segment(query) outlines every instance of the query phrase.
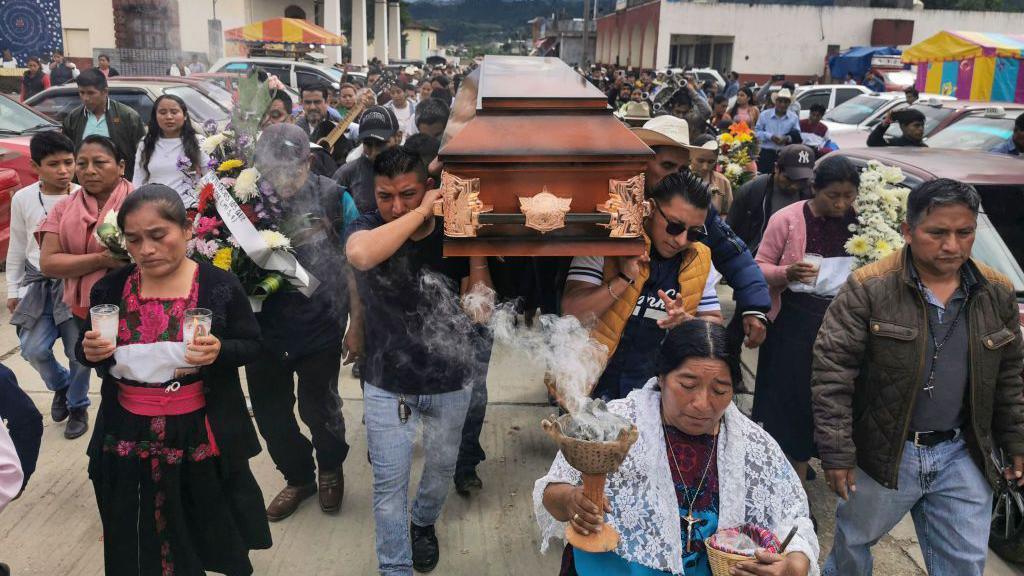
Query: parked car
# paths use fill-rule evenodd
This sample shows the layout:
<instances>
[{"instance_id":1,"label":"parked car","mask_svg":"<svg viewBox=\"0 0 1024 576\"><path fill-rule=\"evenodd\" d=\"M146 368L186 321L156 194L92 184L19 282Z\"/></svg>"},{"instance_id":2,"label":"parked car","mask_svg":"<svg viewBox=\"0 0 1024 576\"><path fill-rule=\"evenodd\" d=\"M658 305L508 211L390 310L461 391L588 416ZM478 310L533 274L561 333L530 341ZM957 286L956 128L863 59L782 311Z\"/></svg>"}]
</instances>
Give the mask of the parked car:
<instances>
[{"instance_id":1,"label":"parked car","mask_svg":"<svg viewBox=\"0 0 1024 576\"><path fill-rule=\"evenodd\" d=\"M688 69L678 68L669 68L665 71L669 71L673 74L684 74L693 75L699 86L707 81L711 81L716 84L719 90L724 89L726 83L724 79L718 71L712 68L692 68Z\"/></svg>"},{"instance_id":2,"label":"parked car","mask_svg":"<svg viewBox=\"0 0 1024 576\"><path fill-rule=\"evenodd\" d=\"M982 200L973 252L975 258L1006 275L1016 290L1021 327L1024 332L1024 195L1024 174L1019 159L972 150L962 150L955 153L936 148L885 147L837 151L862 167L872 159L900 167L907 177L906 185L913 187L923 182L942 177L954 178L973 185L979 192ZM1006 482L994 493L989 545L998 555L1011 562L1024 562L1024 496L1014 482ZM985 454L980 457L1000 461L998 456ZM965 131L967 139L976 131Z\"/></svg>"},{"instance_id":3,"label":"parked car","mask_svg":"<svg viewBox=\"0 0 1024 576\"><path fill-rule=\"evenodd\" d=\"M935 133L926 140L929 147L950 149L990 151L1012 135L1016 118L1024 112L1024 105L990 106L983 109L963 109L960 113L950 117Z\"/></svg>"},{"instance_id":4,"label":"parked car","mask_svg":"<svg viewBox=\"0 0 1024 576\"><path fill-rule=\"evenodd\" d=\"M210 68L210 72L247 73L254 68L260 69L279 78L282 82L297 90L303 85L316 81L327 82L336 91L344 80L344 72L336 68L308 62L266 57L257 58L233 57L226 57L218 60Z\"/></svg>"},{"instance_id":5,"label":"parked car","mask_svg":"<svg viewBox=\"0 0 1024 576\"><path fill-rule=\"evenodd\" d=\"M906 108L905 94L901 92L889 92L878 94L874 93L857 97L826 114L824 122L829 126L833 139L840 148L865 147L869 134L889 113ZM926 135L936 128L942 116L942 103L949 101L954 101L953 97L926 94L912 106L922 111L926 118L925 131ZM886 139L891 139L902 134L898 124L894 122L886 132ZM855 125L845 121L859 120Z\"/></svg>"},{"instance_id":6,"label":"parked car","mask_svg":"<svg viewBox=\"0 0 1024 576\"><path fill-rule=\"evenodd\" d=\"M833 84L821 84L796 87L794 98L801 108L800 119L808 118L811 106L815 104L821 104L829 111L855 97L864 94L870 94L871 90L865 86L857 85Z\"/></svg>"},{"instance_id":7,"label":"parked car","mask_svg":"<svg viewBox=\"0 0 1024 576\"><path fill-rule=\"evenodd\" d=\"M193 121L198 131L207 120L214 120L220 129L224 129L230 118L230 106L225 106L220 103L225 97L230 98L230 94L217 86L198 80L192 80L174 77L127 77L121 76L108 80L109 94L111 98L134 109L144 122L148 122L155 101L161 94L171 94L180 97L189 108ZM81 104L76 85L70 84L50 88L27 100L27 105L58 122L62 122L65 116Z\"/></svg>"},{"instance_id":8,"label":"parked car","mask_svg":"<svg viewBox=\"0 0 1024 576\"><path fill-rule=\"evenodd\" d=\"M47 117L9 97L0 96L0 169L14 170L22 186L26 186L36 181L37 177L30 163L29 141L34 134L43 131L60 129L59 125ZM0 197L0 213L6 213L6 205Z\"/></svg>"},{"instance_id":9,"label":"parked car","mask_svg":"<svg viewBox=\"0 0 1024 576\"><path fill-rule=\"evenodd\" d=\"M196 79L215 86L228 96L225 104L222 97L216 99L230 109L233 107L234 103L238 96L238 81L242 76L241 74L228 72L212 73L207 72L205 73L193 73L188 79ZM295 103L300 102L300 97L298 92L289 85L285 85L284 90Z\"/></svg>"},{"instance_id":10,"label":"parked car","mask_svg":"<svg viewBox=\"0 0 1024 576\"><path fill-rule=\"evenodd\" d=\"M0 254L6 255L8 249L10 237L10 209L11 201L15 192L23 186L18 175L14 170L6 168L0 168ZM0 269L3 269L5 263L0 262Z\"/></svg>"},{"instance_id":11,"label":"parked car","mask_svg":"<svg viewBox=\"0 0 1024 576\"><path fill-rule=\"evenodd\" d=\"M924 97L912 106L925 115L925 141L930 146L936 146L929 138L951 125L965 118L984 114L986 110L1000 106L1007 113L1008 123L1005 117L990 123L986 129L990 129L994 126L1004 125L1004 131L996 131L1000 133L1012 132L1013 118L1024 109L1024 105L1006 103L997 105L991 102L981 102L953 99L949 97L940 97L932 96ZM903 134L898 124L892 124L885 134L885 139L890 140ZM941 138L938 147L949 148L962 148L957 145L946 145ZM965 129L976 129L980 126L985 125L983 120L980 124L968 124ZM985 150L985 148L973 147L969 149ZM972 142L964 142L964 146ZM997 115L997 110L991 113Z\"/></svg>"}]
</instances>

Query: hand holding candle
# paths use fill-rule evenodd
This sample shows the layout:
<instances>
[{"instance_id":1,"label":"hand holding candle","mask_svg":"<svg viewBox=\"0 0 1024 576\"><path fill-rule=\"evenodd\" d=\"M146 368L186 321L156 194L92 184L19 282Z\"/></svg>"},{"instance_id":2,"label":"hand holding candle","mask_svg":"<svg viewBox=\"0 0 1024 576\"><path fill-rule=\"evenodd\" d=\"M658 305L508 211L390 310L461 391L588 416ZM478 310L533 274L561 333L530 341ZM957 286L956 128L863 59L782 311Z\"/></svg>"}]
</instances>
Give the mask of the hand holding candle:
<instances>
[{"instance_id":1,"label":"hand holding candle","mask_svg":"<svg viewBox=\"0 0 1024 576\"><path fill-rule=\"evenodd\" d=\"M212 326L212 311L203 308L187 309L183 316L182 337L185 348L185 359L189 364L197 366L210 365L215 361L220 351L221 345L220 340L210 334Z\"/></svg>"}]
</instances>

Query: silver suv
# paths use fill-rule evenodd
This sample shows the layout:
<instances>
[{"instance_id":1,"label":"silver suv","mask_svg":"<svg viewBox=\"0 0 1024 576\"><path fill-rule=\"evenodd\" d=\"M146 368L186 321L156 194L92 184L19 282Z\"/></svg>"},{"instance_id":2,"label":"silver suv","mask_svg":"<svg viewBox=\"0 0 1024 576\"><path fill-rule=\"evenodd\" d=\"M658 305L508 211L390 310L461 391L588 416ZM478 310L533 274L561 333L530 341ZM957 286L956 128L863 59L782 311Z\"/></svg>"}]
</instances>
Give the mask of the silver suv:
<instances>
[{"instance_id":1,"label":"silver suv","mask_svg":"<svg viewBox=\"0 0 1024 576\"><path fill-rule=\"evenodd\" d=\"M210 72L220 72L244 74L255 68L274 75L286 84L298 91L300 86L318 82L326 82L336 91L343 81L344 72L335 68L316 64L316 63L277 58L268 58L226 57L220 59L211 66Z\"/></svg>"}]
</instances>

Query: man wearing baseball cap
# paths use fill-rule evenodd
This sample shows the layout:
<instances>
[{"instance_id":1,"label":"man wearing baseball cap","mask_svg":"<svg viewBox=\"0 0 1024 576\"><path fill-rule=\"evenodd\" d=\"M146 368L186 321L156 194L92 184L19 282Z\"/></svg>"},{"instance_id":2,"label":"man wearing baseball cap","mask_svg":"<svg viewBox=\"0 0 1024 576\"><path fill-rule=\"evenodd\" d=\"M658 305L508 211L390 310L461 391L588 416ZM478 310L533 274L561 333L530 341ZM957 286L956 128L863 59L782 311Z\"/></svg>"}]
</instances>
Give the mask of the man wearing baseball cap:
<instances>
[{"instance_id":1,"label":"man wearing baseball cap","mask_svg":"<svg viewBox=\"0 0 1024 576\"><path fill-rule=\"evenodd\" d=\"M370 212L376 209L376 201L374 195L374 160L383 150L399 145L399 123L394 113L389 109L382 106L371 106L365 110L360 119L358 139L361 143L362 152L360 156L346 163L335 172L333 178L340 184L347 189L354 199L360 214Z\"/></svg>"},{"instance_id":2,"label":"man wearing baseball cap","mask_svg":"<svg viewBox=\"0 0 1024 576\"><path fill-rule=\"evenodd\" d=\"M737 305L737 318L742 318L742 323L735 323L737 332L741 324L746 338L746 345L751 348L759 346L764 339L767 320L765 314L770 308L770 299L765 279L743 242L719 216L713 205L708 211L705 223L707 235L703 242L711 249L712 261L715 269L721 273L732 288ZM667 175L688 169L690 158L690 133L687 121L673 116L663 115L652 119L639 128L633 128L633 133L654 150L655 156L649 159L645 173L645 187L648 194Z\"/></svg>"},{"instance_id":3,"label":"man wearing baseball cap","mask_svg":"<svg viewBox=\"0 0 1024 576\"><path fill-rule=\"evenodd\" d=\"M745 184L736 192L733 205L728 218L729 224L755 255L770 216L788 205L798 201L810 198L809 184L812 175L815 152L803 144L792 144L781 148L772 173L761 174Z\"/></svg>"}]
</instances>

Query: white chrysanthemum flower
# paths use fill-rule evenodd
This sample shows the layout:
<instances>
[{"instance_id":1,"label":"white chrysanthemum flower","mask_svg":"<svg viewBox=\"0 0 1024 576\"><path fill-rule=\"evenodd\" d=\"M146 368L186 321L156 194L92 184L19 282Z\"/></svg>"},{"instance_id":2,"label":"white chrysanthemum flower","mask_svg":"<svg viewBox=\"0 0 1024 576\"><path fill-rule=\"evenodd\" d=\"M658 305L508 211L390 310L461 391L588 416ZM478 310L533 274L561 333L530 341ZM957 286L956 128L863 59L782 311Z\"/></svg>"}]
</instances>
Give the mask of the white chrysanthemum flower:
<instances>
[{"instance_id":1,"label":"white chrysanthemum flower","mask_svg":"<svg viewBox=\"0 0 1024 576\"><path fill-rule=\"evenodd\" d=\"M263 239L271 249L290 249L291 247L290 239L280 232L269 230L259 231Z\"/></svg>"},{"instance_id":2,"label":"white chrysanthemum flower","mask_svg":"<svg viewBox=\"0 0 1024 576\"><path fill-rule=\"evenodd\" d=\"M257 184L260 174L256 168L248 168L241 171L236 180L234 188L234 193L237 199L242 202L247 202L256 196L258 191Z\"/></svg>"},{"instance_id":3,"label":"white chrysanthemum flower","mask_svg":"<svg viewBox=\"0 0 1024 576\"><path fill-rule=\"evenodd\" d=\"M200 147L203 153L210 155L220 147L223 143L227 141L228 137L227 133L222 132L222 133L212 135L208 137L201 143Z\"/></svg>"}]
</instances>

